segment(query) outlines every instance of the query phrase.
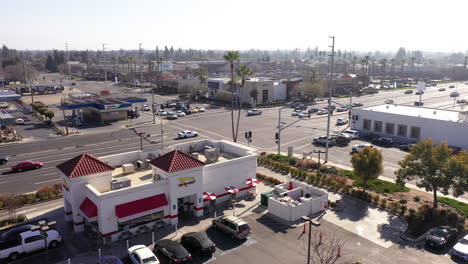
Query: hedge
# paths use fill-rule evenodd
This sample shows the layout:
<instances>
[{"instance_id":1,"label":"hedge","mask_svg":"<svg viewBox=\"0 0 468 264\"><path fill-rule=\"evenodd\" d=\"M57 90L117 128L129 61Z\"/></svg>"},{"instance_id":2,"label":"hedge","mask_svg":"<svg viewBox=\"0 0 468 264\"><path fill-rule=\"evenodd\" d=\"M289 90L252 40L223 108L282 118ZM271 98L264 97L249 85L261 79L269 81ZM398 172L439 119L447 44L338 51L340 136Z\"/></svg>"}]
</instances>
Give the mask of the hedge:
<instances>
[{"instance_id":1,"label":"hedge","mask_svg":"<svg viewBox=\"0 0 468 264\"><path fill-rule=\"evenodd\" d=\"M2 227L6 226L23 222L27 220L27 217L23 214L21 214L16 217L11 217L4 219L0 220L0 227Z\"/></svg>"},{"instance_id":2,"label":"hedge","mask_svg":"<svg viewBox=\"0 0 468 264\"><path fill-rule=\"evenodd\" d=\"M54 185L46 185L41 187L34 193L23 194L15 196L10 194L0 194L0 209L4 209L11 205L11 207L17 207L33 203L37 201L41 201L48 200L52 198L62 196L61 188L61 184L56 184Z\"/></svg>"},{"instance_id":3,"label":"hedge","mask_svg":"<svg viewBox=\"0 0 468 264\"><path fill-rule=\"evenodd\" d=\"M444 203L449 205L456 209L458 211L463 215L466 217L468 217L468 204L461 202L457 200L445 197L438 197L438 202Z\"/></svg>"}]
</instances>

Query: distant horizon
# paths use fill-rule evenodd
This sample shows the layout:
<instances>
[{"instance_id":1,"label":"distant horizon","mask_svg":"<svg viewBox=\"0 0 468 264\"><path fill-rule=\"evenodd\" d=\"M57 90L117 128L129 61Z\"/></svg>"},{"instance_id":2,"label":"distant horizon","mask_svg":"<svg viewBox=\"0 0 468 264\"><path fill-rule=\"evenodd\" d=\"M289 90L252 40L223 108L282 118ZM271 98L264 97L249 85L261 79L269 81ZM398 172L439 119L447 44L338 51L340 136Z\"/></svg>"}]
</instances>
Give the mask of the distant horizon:
<instances>
[{"instance_id":1,"label":"distant horizon","mask_svg":"<svg viewBox=\"0 0 468 264\"><path fill-rule=\"evenodd\" d=\"M144 50L152 50L156 47L172 46L177 49L212 50L248 50L253 48L267 51L304 49L317 47L321 50L328 50L331 43L329 36L336 36L336 50L362 52L377 51L395 53L401 46L408 51L422 51L426 53L466 53L468 49L468 36L462 32L468 3L460 0L446 0L443 4L433 1L421 3L414 1L396 0L384 2L377 6L373 0L360 0L356 1L336 0L332 4L321 1L294 0L287 5L265 0L245 0L227 1L205 0L200 1L188 0L165 1L161 0L112 0L64 2L59 0L21 0L2 2L2 14L1 43L13 49L34 51L65 50L65 42L69 44L70 50L100 50L105 42L109 50L138 50L138 44L143 43Z\"/></svg>"}]
</instances>

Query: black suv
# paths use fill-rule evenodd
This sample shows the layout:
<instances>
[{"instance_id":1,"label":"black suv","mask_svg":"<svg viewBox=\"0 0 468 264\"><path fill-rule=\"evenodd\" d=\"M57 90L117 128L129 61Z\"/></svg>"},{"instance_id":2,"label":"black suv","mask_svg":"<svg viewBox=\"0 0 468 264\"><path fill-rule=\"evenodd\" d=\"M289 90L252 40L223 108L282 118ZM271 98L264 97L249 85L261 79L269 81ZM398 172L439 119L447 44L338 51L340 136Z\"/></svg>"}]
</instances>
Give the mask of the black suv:
<instances>
[{"instance_id":1,"label":"black suv","mask_svg":"<svg viewBox=\"0 0 468 264\"><path fill-rule=\"evenodd\" d=\"M442 248L446 246L450 241L454 241L457 237L458 230L455 228L448 226L442 226L431 229L428 233L425 240L426 245L431 246L437 248Z\"/></svg>"},{"instance_id":2,"label":"black suv","mask_svg":"<svg viewBox=\"0 0 468 264\"><path fill-rule=\"evenodd\" d=\"M382 137L380 137L372 140L372 144L387 147L392 147L394 143L392 139L390 138Z\"/></svg>"}]
</instances>

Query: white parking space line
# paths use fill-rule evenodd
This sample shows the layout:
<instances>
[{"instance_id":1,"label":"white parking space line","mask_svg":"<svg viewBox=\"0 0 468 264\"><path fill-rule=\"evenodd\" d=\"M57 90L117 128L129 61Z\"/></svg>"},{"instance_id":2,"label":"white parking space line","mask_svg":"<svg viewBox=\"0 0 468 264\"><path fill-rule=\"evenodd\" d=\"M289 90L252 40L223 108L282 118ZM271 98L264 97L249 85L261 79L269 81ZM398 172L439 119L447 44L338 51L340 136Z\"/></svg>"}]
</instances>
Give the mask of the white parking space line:
<instances>
[{"instance_id":1,"label":"white parking space line","mask_svg":"<svg viewBox=\"0 0 468 264\"><path fill-rule=\"evenodd\" d=\"M51 180L43 181L35 183L34 182L35 185L51 182L60 181L60 179L55 179Z\"/></svg>"}]
</instances>

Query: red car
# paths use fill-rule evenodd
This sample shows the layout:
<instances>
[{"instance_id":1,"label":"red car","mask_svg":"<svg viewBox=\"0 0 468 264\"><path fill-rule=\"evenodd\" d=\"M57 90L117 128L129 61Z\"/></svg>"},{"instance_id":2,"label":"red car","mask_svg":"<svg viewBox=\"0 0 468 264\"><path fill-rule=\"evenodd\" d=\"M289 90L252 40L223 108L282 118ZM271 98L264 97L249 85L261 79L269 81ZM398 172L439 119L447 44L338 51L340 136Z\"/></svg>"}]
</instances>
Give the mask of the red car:
<instances>
[{"instance_id":1,"label":"red car","mask_svg":"<svg viewBox=\"0 0 468 264\"><path fill-rule=\"evenodd\" d=\"M18 163L15 165L11 166L11 169L14 171L22 171L27 170L38 169L42 167L43 165L43 163L38 161L34 162L35 161L25 160L27 161L22 161Z\"/></svg>"}]
</instances>

